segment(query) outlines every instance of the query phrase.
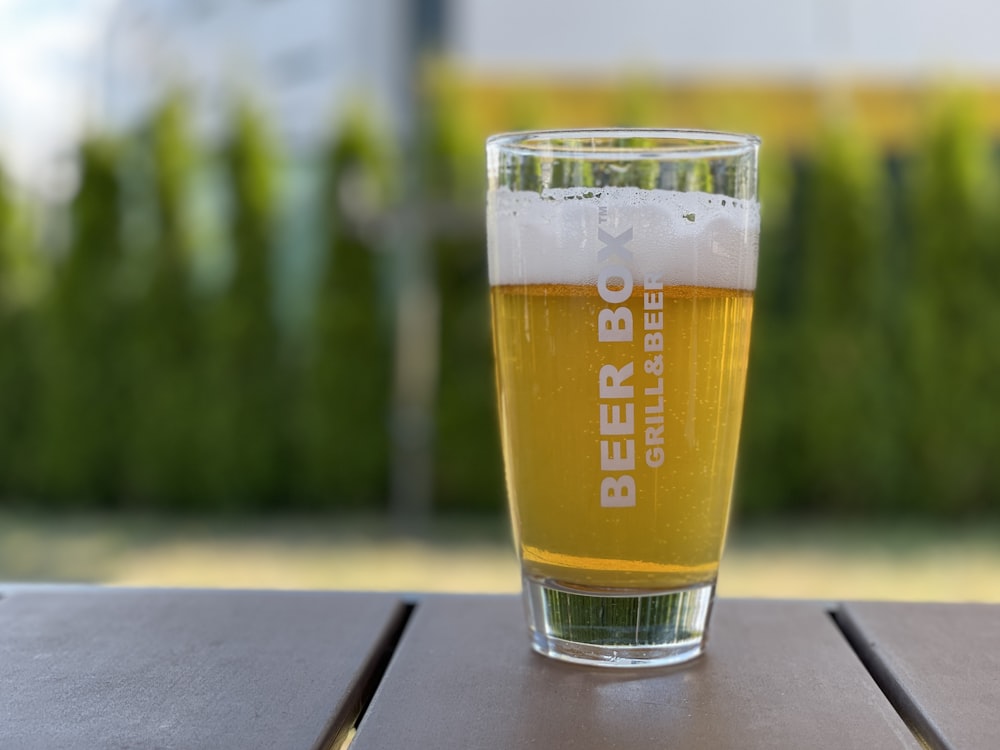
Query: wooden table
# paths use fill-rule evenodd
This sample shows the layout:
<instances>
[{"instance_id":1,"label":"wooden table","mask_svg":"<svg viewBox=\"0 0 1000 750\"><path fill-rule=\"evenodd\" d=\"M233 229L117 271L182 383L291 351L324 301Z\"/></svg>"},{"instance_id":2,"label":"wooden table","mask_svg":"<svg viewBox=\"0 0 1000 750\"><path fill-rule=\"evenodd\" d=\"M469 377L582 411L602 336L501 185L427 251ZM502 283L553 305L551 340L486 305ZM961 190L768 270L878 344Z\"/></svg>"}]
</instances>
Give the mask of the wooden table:
<instances>
[{"instance_id":1,"label":"wooden table","mask_svg":"<svg viewBox=\"0 0 1000 750\"><path fill-rule=\"evenodd\" d=\"M687 668L611 670L560 664L530 652L519 599L512 596L399 596L391 594L132 589L0 585L0 746L3 750L129 748L306 750L350 745L351 750L563 748L710 748L771 749L1000 748L1000 605L972 605L742 600L719 600L714 611L708 654Z\"/></svg>"}]
</instances>

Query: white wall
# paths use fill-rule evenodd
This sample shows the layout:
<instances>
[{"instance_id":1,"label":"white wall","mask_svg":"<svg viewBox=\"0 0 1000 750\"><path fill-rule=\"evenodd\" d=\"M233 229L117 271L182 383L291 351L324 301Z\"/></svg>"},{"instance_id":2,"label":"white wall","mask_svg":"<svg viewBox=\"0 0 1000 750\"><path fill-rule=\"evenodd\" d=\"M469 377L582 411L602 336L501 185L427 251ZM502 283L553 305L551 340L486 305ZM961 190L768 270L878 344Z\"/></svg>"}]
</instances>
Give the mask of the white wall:
<instances>
[{"instance_id":1,"label":"white wall","mask_svg":"<svg viewBox=\"0 0 1000 750\"><path fill-rule=\"evenodd\" d=\"M676 77L712 75L812 79L846 75L911 80L950 72L1000 79L1000 4L994 0L687 0L502 0L453 0L450 45L465 68L487 74L526 73L574 76L643 70Z\"/></svg>"},{"instance_id":2,"label":"white wall","mask_svg":"<svg viewBox=\"0 0 1000 750\"><path fill-rule=\"evenodd\" d=\"M372 105L392 116L397 105L407 29L399 11L401 0L354 0L350 2L322 0L146 0L122 2L107 31L103 116L106 124L125 128L144 116L167 88L178 81L193 92L200 124L210 135L224 125L234 92L247 92L271 111L286 141L309 143L328 132L338 112L348 100L363 94Z\"/></svg>"}]
</instances>

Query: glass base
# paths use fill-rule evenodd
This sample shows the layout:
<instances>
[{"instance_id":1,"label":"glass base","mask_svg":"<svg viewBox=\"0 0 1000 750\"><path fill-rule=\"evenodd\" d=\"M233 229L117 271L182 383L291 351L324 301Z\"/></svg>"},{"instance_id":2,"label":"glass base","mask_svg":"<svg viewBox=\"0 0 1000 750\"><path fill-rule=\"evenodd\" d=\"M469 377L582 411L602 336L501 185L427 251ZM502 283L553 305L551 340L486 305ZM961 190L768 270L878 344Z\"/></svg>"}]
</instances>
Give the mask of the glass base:
<instances>
[{"instance_id":1,"label":"glass base","mask_svg":"<svg viewBox=\"0 0 1000 750\"><path fill-rule=\"evenodd\" d=\"M549 657L580 664L615 667L663 666L681 664L699 656L704 650L706 628L715 588L714 583L684 589L652 592L631 590L597 590L560 586L557 582L524 577L523 582L524 601L535 650Z\"/></svg>"}]
</instances>

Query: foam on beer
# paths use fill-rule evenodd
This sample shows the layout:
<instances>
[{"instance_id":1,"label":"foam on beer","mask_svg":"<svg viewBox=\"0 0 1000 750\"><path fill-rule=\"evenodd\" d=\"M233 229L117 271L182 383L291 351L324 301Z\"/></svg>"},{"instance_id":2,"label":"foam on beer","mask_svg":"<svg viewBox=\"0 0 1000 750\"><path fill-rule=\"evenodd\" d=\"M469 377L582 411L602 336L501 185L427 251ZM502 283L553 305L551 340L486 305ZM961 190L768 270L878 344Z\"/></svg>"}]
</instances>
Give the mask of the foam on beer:
<instances>
[{"instance_id":1,"label":"foam on beer","mask_svg":"<svg viewBox=\"0 0 1000 750\"><path fill-rule=\"evenodd\" d=\"M496 285L517 284L595 284L600 266L596 259L600 229L615 236L631 228L633 233L628 248L634 254L630 269L639 285L644 278L659 278L664 285L683 285L753 290L755 286L758 247L759 207L756 201L737 200L718 194L643 189L628 187L546 189L540 193L501 188L488 194L488 248L490 284Z\"/></svg>"}]
</instances>

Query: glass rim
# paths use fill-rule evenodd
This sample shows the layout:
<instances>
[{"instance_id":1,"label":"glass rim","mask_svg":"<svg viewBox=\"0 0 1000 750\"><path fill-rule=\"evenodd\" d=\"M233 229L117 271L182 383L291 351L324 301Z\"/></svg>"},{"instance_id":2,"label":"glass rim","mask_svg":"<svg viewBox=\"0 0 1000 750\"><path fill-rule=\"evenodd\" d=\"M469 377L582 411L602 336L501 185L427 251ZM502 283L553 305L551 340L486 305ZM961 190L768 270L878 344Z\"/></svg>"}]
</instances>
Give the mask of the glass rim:
<instances>
[{"instance_id":1,"label":"glass rim","mask_svg":"<svg viewBox=\"0 0 1000 750\"><path fill-rule=\"evenodd\" d=\"M721 131L677 128L571 128L516 131L493 134L486 139L487 151L494 150L517 156L556 157L596 161L668 160L734 157L749 154L759 148L761 140L755 135ZM616 144L612 141L629 140L656 141L633 146ZM557 141L570 141L563 145Z\"/></svg>"}]
</instances>

